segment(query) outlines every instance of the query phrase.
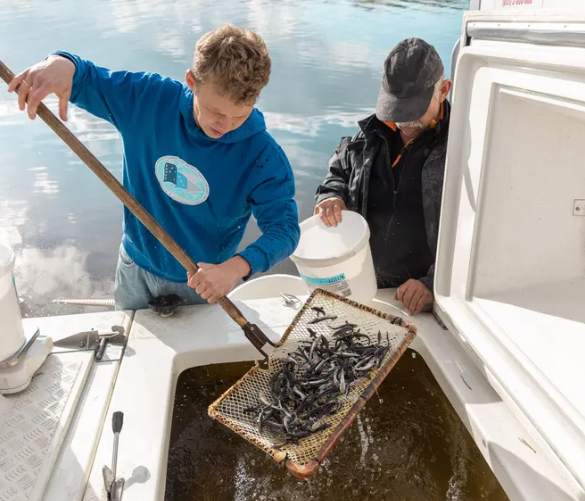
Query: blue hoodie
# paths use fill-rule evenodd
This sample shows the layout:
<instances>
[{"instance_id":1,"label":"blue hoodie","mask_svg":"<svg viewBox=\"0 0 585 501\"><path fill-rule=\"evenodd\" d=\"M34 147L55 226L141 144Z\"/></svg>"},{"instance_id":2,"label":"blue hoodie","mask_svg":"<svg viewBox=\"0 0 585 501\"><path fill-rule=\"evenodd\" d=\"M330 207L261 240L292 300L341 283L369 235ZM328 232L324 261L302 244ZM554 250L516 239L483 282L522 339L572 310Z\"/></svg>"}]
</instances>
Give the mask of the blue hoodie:
<instances>
[{"instance_id":1,"label":"blue hoodie","mask_svg":"<svg viewBox=\"0 0 585 501\"><path fill-rule=\"evenodd\" d=\"M251 265L252 274L266 271L292 254L297 246L300 235L293 174L285 153L267 131L262 113L256 108L243 125L218 139L209 138L196 124L193 113L193 93L186 85L158 74L141 72L111 71L69 53L58 51L54 53L70 59L76 65L70 102L113 124L121 134L124 148L123 185L196 262L219 264L233 257L236 253L251 215L255 218L263 235L239 254ZM123 246L138 266L156 275L173 282L187 282L186 270L155 238L128 209L124 207Z\"/></svg>"}]
</instances>

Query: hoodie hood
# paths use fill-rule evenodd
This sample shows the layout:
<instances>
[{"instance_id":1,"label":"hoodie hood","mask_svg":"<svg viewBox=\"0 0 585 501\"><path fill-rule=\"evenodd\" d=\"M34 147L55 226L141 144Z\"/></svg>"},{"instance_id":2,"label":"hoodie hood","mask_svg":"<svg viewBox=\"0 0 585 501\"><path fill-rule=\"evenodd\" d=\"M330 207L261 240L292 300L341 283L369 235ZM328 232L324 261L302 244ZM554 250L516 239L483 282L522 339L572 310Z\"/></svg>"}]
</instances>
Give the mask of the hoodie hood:
<instances>
[{"instance_id":1,"label":"hoodie hood","mask_svg":"<svg viewBox=\"0 0 585 501\"><path fill-rule=\"evenodd\" d=\"M249 138L254 135L266 131L266 125L263 115L258 109L254 108L247 120L238 128L216 139L207 136L201 128L197 124L194 117L194 97L193 92L187 85L183 84L183 91L180 98L180 111L185 120L190 134L199 139L203 138L213 142L232 143L236 143Z\"/></svg>"}]
</instances>

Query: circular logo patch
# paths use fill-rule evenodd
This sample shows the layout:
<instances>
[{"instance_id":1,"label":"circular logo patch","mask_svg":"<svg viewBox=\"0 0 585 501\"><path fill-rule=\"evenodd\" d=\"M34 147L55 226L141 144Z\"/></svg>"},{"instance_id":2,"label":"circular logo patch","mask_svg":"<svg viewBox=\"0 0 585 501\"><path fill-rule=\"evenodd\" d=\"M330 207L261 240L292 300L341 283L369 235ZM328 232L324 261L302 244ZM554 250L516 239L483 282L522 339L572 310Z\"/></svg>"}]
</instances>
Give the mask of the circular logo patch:
<instances>
[{"instance_id":1,"label":"circular logo patch","mask_svg":"<svg viewBox=\"0 0 585 501\"><path fill-rule=\"evenodd\" d=\"M206 180L198 169L188 164L180 158L173 156L164 156L157 161L155 167L157 177L165 193L174 200L181 203L189 205L197 205L206 201L209 195L209 187Z\"/></svg>"}]
</instances>

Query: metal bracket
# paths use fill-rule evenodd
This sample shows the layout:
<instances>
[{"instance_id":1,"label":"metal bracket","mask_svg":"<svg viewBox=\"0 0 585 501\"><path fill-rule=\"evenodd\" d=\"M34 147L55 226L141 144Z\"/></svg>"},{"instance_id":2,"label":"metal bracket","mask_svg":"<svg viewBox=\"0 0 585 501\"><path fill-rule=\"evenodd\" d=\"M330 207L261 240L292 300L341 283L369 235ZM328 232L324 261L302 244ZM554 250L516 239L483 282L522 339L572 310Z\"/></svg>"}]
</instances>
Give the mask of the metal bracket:
<instances>
[{"instance_id":1,"label":"metal bracket","mask_svg":"<svg viewBox=\"0 0 585 501\"><path fill-rule=\"evenodd\" d=\"M0 369L13 367L17 365L19 362L26 354L38 337L40 333L39 329L35 327L34 329L27 332L25 332L25 340L23 344L19 350L14 354L10 357L0 362Z\"/></svg>"},{"instance_id":2,"label":"metal bracket","mask_svg":"<svg viewBox=\"0 0 585 501\"><path fill-rule=\"evenodd\" d=\"M258 327L257 325L249 323L242 327L242 328L246 337L253 345L263 356L264 358L260 364L261 367L266 367L268 364L268 355L264 352L262 348L267 344L268 344L274 347L275 345Z\"/></svg>"},{"instance_id":3,"label":"metal bracket","mask_svg":"<svg viewBox=\"0 0 585 501\"><path fill-rule=\"evenodd\" d=\"M113 413L112 420L112 426L114 437L114 443L112 457L112 466L111 470L106 464L102 468L102 474L104 482L104 486L108 497L108 501L121 501L123 494L125 481L124 477L116 479L118 453L119 437L123 424L123 413L119 411Z\"/></svg>"},{"instance_id":4,"label":"metal bracket","mask_svg":"<svg viewBox=\"0 0 585 501\"><path fill-rule=\"evenodd\" d=\"M285 306L293 308L297 309L295 308L299 307L302 304L300 300L300 299L293 295L292 294L280 293L280 294L283 299Z\"/></svg>"},{"instance_id":5,"label":"metal bracket","mask_svg":"<svg viewBox=\"0 0 585 501\"><path fill-rule=\"evenodd\" d=\"M125 331L122 326L117 325L112 327L110 331L102 332L95 330L81 332L53 342L54 346L71 351L94 351L96 360L101 360L108 344L123 344L126 340Z\"/></svg>"}]
</instances>

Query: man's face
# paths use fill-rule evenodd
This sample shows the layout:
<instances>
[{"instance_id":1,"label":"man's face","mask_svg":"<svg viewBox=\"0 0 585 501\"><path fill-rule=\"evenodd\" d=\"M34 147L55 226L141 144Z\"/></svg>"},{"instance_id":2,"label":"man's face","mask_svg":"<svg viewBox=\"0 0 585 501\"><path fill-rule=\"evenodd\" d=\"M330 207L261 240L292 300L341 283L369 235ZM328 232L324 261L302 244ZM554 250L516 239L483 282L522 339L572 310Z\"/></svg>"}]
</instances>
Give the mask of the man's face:
<instances>
[{"instance_id":1,"label":"man's face","mask_svg":"<svg viewBox=\"0 0 585 501\"><path fill-rule=\"evenodd\" d=\"M186 80L189 87L194 93L194 117L197 123L208 137L218 139L229 132L238 128L248 119L254 108L253 104L237 104L227 96L223 96L217 92L213 81L208 81L201 85L197 85L190 70L186 72Z\"/></svg>"},{"instance_id":2,"label":"man's face","mask_svg":"<svg viewBox=\"0 0 585 501\"><path fill-rule=\"evenodd\" d=\"M434 95L425 114L417 120L409 122L402 122L396 123L396 126L406 138L413 139L429 128L432 121L437 119L440 113L441 105L446 98L452 85L451 80L446 80L442 83L439 96Z\"/></svg>"}]
</instances>

